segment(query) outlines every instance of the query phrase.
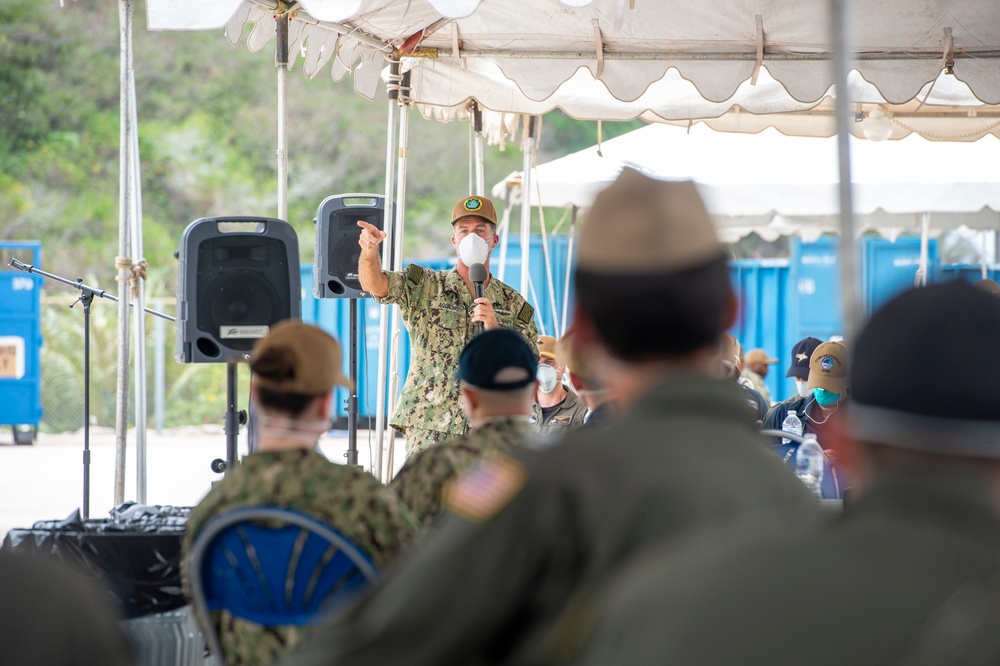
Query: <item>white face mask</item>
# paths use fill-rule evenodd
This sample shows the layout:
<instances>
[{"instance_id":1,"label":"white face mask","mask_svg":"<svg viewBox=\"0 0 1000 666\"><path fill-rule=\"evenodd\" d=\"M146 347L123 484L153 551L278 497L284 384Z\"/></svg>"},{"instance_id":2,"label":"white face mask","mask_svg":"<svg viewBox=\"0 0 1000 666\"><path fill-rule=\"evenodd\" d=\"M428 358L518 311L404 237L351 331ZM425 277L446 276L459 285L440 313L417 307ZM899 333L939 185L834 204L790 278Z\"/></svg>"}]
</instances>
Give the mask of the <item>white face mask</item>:
<instances>
[{"instance_id":1,"label":"white face mask","mask_svg":"<svg viewBox=\"0 0 1000 666\"><path fill-rule=\"evenodd\" d=\"M488 243L476 234L470 233L463 238L458 244L458 252L461 260L467 267L477 263L484 264L489 257L490 251Z\"/></svg>"},{"instance_id":2,"label":"white face mask","mask_svg":"<svg viewBox=\"0 0 1000 666\"><path fill-rule=\"evenodd\" d=\"M798 395L803 398L807 398L812 396L812 389L807 388L808 382L804 380L795 380L795 384Z\"/></svg>"},{"instance_id":3,"label":"white face mask","mask_svg":"<svg viewBox=\"0 0 1000 666\"><path fill-rule=\"evenodd\" d=\"M557 386L559 378L557 370L553 367L545 364L538 365L537 377L540 383L539 388L543 393L551 393Z\"/></svg>"}]
</instances>

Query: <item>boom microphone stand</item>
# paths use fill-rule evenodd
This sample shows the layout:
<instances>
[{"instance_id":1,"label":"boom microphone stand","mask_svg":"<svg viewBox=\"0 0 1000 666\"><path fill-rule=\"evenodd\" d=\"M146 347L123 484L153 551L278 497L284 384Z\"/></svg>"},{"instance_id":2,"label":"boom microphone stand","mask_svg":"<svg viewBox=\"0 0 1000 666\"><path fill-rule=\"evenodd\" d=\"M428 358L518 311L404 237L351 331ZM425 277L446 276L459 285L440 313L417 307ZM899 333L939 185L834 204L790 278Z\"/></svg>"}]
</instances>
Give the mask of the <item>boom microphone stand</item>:
<instances>
[{"instance_id":1,"label":"boom microphone stand","mask_svg":"<svg viewBox=\"0 0 1000 666\"><path fill-rule=\"evenodd\" d=\"M74 281L43 271L13 258L9 265L18 270L39 275L76 288L81 292L77 300L68 307L72 308L77 303L82 303L84 311L84 441L83 462L84 466L82 516L83 520L89 520L90 460L89 432L90 424L90 308L95 296L116 302L120 299L107 294L104 290L83 284L83 278L78 278ZM144 311L172 322L174 318L168 315L145 307ZM136 307L130 303L130 307Z\"/></svg>"}]
</instances>

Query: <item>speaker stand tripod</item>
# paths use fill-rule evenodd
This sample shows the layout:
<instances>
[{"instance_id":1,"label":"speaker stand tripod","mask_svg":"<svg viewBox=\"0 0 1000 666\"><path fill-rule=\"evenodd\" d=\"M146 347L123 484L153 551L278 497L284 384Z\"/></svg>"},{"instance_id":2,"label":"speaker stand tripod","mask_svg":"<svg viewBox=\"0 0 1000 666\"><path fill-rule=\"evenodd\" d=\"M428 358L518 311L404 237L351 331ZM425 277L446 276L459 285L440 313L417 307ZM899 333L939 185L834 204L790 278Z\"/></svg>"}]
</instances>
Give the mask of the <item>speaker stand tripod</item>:
<instances>
[{"instance_id":1,"label":"speaker stand tripod","mask_svg":"<svg viewBox=\"0 0 1000 666\"><path fill-rule=\"evenodd\" d=\"M225 414L224 428L226 436L226 459L214 459L211 464L211 469L217 473L223 473L234 468L238 457L238 438L239 426L247 424L247 411L237 409L238 388L237 377L237 363L230 361L227 365L227 408Z\"/></svg>"},{"instance_id":2,"label":"speaker stand tripod","mask_svg":"<svg viewBox=\"0 0 1000 666\"><path fill-rule=\"evenodd\" d=\"M348 465L357 465L358 458L357 443L358 398L357 391L358 307L358 298L351 298L349 304L350 331L349 356L349 378L351 383L347 400L348 434L348 449L346 455Z\"/></svg>"},{"instance_id":3,"label":"speaker stand tripod","mask_svg":"<svg viewBox=\"0 0 1000 666\"><path fill-rule=\"evenodd\" d=\"M83 305L84 317L84 423L83 478L83 498L81 512L83 520L89 520L90 478L90 319L91 304L95 296L116 302L120 299L107 294L104 290L84 285L81 277L74 281L46 272L31 265L25 264L16 259L12 259L9 265L15 269L34 274L74 287L81 292L77 300L68 307L72 307L78 302ZM173 322L174 317L144 307L145 312ZM130 308L135 306L129 302Z\"/></svg>"}]
</instances>

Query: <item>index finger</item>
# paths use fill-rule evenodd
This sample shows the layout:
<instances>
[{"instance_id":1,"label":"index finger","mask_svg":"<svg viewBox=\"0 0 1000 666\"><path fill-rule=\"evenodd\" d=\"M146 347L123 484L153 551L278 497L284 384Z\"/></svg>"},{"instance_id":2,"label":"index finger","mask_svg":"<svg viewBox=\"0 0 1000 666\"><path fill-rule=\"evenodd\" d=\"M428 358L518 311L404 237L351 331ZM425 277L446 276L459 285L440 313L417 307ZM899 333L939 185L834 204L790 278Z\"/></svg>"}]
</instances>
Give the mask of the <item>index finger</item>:
<instances>
[{"instance_id":1,"label":"index finger","mask_svg":"<svg viewBox=\"0 0 1000 666\"><path fill-rule=\"evenodd\" d=\"M365 230L373 233L377 236L380 230L374 225L363 221L358 219L357 224L358 226Z\"/></svg>"}]
</instances>

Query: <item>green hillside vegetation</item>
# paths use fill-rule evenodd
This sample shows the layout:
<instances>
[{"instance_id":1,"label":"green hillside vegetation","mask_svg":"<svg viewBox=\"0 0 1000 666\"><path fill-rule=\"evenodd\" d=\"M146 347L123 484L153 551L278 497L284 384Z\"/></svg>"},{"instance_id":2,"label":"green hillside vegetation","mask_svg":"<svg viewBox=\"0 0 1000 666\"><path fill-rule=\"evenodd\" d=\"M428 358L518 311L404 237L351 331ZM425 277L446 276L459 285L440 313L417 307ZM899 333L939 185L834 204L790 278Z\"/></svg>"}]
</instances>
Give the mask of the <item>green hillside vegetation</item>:
<instances>
[{"instance_id":1,"label":"green hillside vegetation","mask_svg":"<svg viewBox=\"0 0 1000 666\"><path fill-rule=\"evenodd\" d=\"M0 240L39 240L43 242L42 268L116 293L114 260L118 252L119 142L119 33L117 3L95 0L50 3L0 3L0 151ZM146 292L151 299L172 297L176 282L176 250L185 226L197 218L221 215L276 215L277 86L272 43L258 54L229 44L221 32L150 32L145 29L145 5L136 5L134 39L142 183L144 255L150 266ZM383 90L374 102L355 94L350 77L335 85L326 67L314 80L304 78L299 62L288 78L289 220L299 235L302 262L312 262L315 210L329 194L384 190L387 105ZM468 190L468 125L427 121L413 110L410 124L405 259L450 255L448 217L452 202ZM65 307L77 295L68 287L46 283L43 292L53 304L45 308L43 362L45 428L63 430L82 426L82 312ZM171 361L173 328L167 334L167 385L169 424L222 421L225 368L215 364L184 366ZM95 300L92 327L92 411L101 425L114 424L115 304ZM596 124L552 114L544 118L540 162L586 147L597 140ZM486 152L487 185L522 167L522 155L516 142ZM637 127L635 123L604 123L605 139ZM555 210L546 221L559 219Z\"/></svg>"}]
</instances>

